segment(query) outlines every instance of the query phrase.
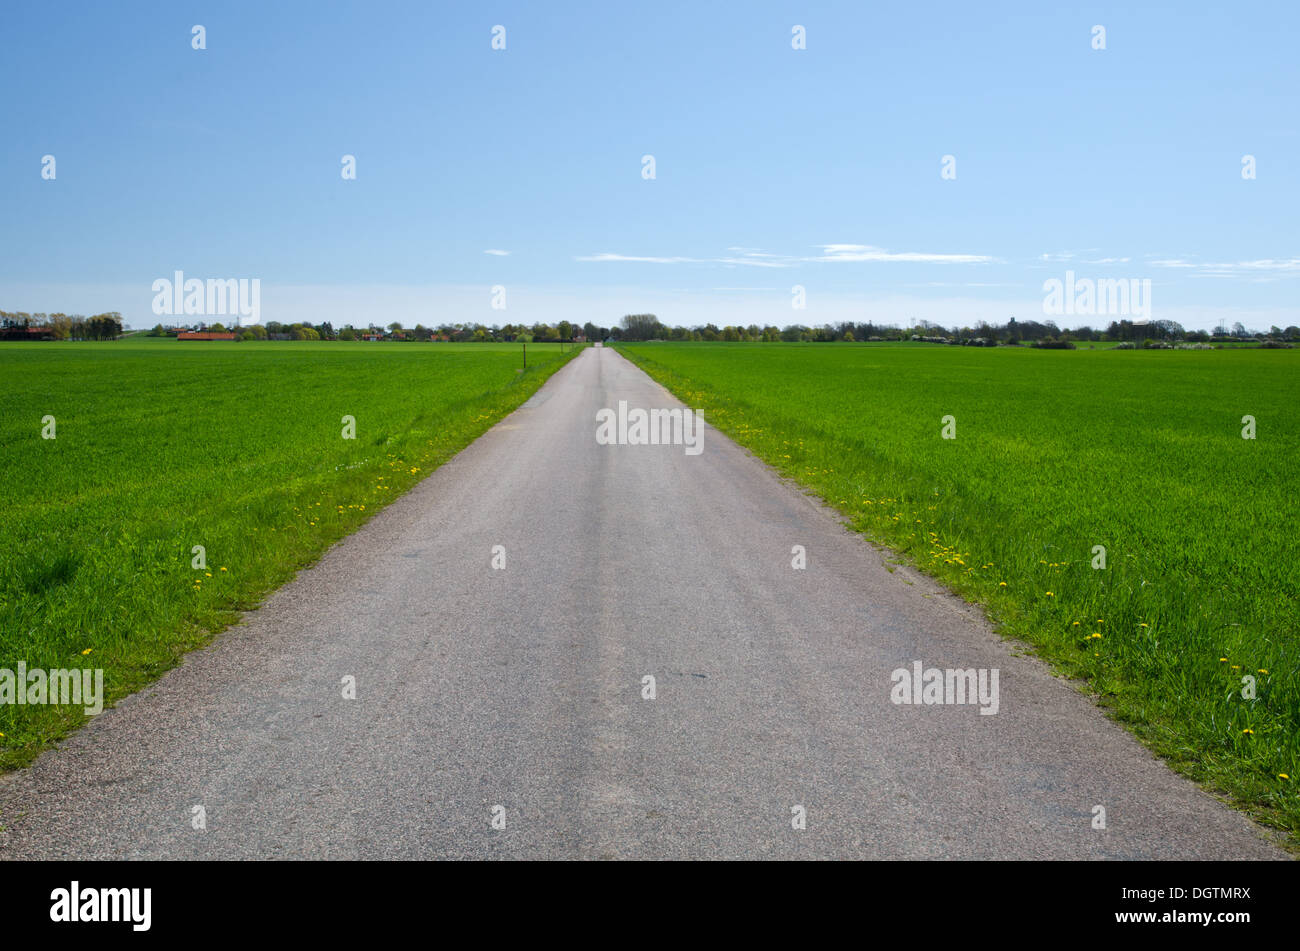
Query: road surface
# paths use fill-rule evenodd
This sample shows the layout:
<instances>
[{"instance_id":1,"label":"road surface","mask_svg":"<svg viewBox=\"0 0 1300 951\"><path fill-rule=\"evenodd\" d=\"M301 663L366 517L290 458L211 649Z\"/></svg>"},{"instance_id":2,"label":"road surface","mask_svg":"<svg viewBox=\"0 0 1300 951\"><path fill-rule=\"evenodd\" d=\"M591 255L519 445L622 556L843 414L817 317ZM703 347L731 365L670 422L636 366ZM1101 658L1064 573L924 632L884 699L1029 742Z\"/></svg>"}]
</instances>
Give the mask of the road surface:
<instances>
[{"instance_id":1,"label":"road surface","mask_svg":"<svg viewBox=\"0 0 1300 951\"><path fill-rule=\"evenodd\" d=\"M675 445L597 445L597 410L682 405L613 350L591 348L555 375L530 401L268 599L265 605L156 683L105 712L30 768L0 778L0 858L19 858L1075 858L1282 858L1254 825L1167 769L1073 688L992 634L980 613L908 569L887 570L882 553L709 427L697 456ZM904 705L890 702L893 670L924 667L999 670L998 713L988 716L973 704ZM806 548L807 568L791 567L796 544ZM494 545L505 548L505 569L492 567ZM343 678L355 677L356 699L344 698ZM1094 807L1105 808L1105 829L1094 829Z\"/></svg>"}]
</instances>

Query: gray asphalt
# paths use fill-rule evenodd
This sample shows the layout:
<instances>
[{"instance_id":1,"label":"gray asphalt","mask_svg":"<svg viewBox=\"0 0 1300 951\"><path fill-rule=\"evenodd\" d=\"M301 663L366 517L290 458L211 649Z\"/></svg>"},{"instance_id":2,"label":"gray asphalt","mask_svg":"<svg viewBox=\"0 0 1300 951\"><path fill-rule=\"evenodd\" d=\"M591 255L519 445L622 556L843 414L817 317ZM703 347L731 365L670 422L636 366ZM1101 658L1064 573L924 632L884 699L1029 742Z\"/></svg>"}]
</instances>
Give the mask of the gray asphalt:
<instances>
[{"instance_id":1,"label":"gray asphalt","mask_svg":"<svg viewBox=\"0 0 1300 951\"><path fill-rule=\"evenodd\" d=\"M106 711L30 768L0 779L0 858L974 858L1256 859L1284 857L1251 822L1171 772L1071 686L993 634L978 612L909 569L886 570L884 555L710 427L695 457L678 446L596 445L597 409L682 405L613 350L582 352L527 403L228 631L155 684ZM985 716L975 706L892 704L891 672L920 660L928 667L999 669L999 711ZM807 548L807 569L791 568L793 545ZM342 697L341 678L356 677L357 699ZM490 567L495 544L506 550L505 570ZM194 806L206 810L206 830L191 828ZM641 697L646 675L656 678L656 699ZM793 806L805 808L806 829L793 828ZM1105 807L1106 829L1092 828L1096 805ZM497 805L504 808L504 829L490 823Z\"/></svg>"}]
</instances>

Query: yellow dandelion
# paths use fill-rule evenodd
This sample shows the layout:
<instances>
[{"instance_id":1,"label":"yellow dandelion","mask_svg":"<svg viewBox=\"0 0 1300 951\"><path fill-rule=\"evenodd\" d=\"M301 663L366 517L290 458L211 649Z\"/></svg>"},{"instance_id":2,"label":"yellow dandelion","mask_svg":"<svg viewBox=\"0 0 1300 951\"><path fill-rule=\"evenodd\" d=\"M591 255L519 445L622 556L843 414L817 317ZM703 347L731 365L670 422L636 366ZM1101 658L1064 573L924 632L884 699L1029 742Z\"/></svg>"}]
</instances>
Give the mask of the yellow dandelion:
<instances>
[{"instance_id":1,"label":"yellow dandelion","mask_svg":"<svg viewBox=\"0 0 1300 951\"><path fill-rule=\"evenodd\" d=\"M1278 774L1278 778L1286 780L1290 779L1289 775L1285 773ZM4 736L1 733L0 736Z\"/></svg>"},{"instance_id":2,"label":"yellow dandelion","mask_svg":"<svg viewBox=\"0 0 1300 951\"><path fill-rule=\"evenodd\" d=\"M1263 674L1268 674L1268 669L1264 669L1260 668L1257 672Z\"/></svg>"},{"instance_id":3,"label":"yellow dandelion","mask_svg":"<svg viewBox=\"0 0 1300 951\"><path fill-rule=\"evenodd\" d=\"M1221 662L1227 662L1227 658L1225 657L1220 657L1219 660Z\"/></svg>"},{"instance_id":4,"label":"yellow dandelion","mask_svg":"<svg viewBox=\"0 0 1300 951\"><path fill-rule=\"evenodd\" d=\"M1046 597L1054 597L1054 596L1053 592L1049 591L1046 592Z\"/></svg>"},{"instance_id":5,"label":"yellow dandelion","mask_svg":"<svg viewBox=\"0 0 1300 951\"><path fill-rule=\"evenodd\" d=\"M81 652L82 656L86 656L92 653L93 648L87 648Z\"/></svg>"},{"instance_id":6,"label":"yellow dandelion","mask_svg":"<svg viewBox=\"0 0 1300 951\"><path fill-rule=\"evenodd\" d=\"M1000 582L998 587L1007 587L1007 583L1005 582Z\"/></svg>"},{"instance_id":7,"label":"yellow dandelion","mask_svg":"<svg viewBox=\"0 0 1300 951\"><path fill-rule=\"evenodd\" d=\"M1253 735L1254 731L1249 728L1245 728L1247 729L1243 729L1242 733L1246 735Z\"/></svg>"},{"instance_id":8,"label":"yellow dandelion","mask_svg":"<svg viewBox=\"0 0 1300 951\"><path fill-rule=\"evenodd\" d=\"M1080 626L1080 622L1076 621L1074 622L1073 622L1072 626Z\"/></svg>"}]
</instances>

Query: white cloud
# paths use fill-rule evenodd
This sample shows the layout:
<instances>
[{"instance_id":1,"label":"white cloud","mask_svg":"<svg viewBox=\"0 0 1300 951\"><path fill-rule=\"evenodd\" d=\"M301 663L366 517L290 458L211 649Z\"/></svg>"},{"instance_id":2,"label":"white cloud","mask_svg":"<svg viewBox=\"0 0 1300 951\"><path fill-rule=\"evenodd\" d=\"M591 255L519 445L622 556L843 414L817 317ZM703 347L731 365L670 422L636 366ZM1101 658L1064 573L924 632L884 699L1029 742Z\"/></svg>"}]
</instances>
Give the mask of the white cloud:
<instances>
[{"instance_id":1,"label":"white cloud","mask_svg":"<svg viewBox=\"0 0 1300 951\"><path fill-rule=\"evenodd\" d=\"M487 249L482 253L495 256L508 256L511 252L506 250L494 249Z\"/></svg>"},{"instance_id":2,"label":"white cloud","mask_svg":"<svg viewBox=\"0 0 1300 951\"><path fill-rule=\"evenodd\" d=\"M628 255L606 252L578 257L574 260L588 262L629 262L667 264L683 263L772 268L786 268L808 263L877 262L894 263L988 263L997 260L991 256L981 255L925 252L894 252L872 246L852 244L829 244L817 246L824 252L820 255L804 257L780 254L752 249L728 248L739 253L733 256L713 258L698 258L682 256L650 256Z\"/></svg>"},{"instance_id":3,"label":"white cloud","mask_svg":"<svg viewBox=\"0 0 1300 951\"><path fill-rule=\"evenodd\" d=\"M627 255L605 252L595 254L575 257L575 260L583 262L624 262L664 264L673 263L708 263L701 259L677 256L673 257L641 256Z\"/></svg>"},{"instance_id":4,"label":"white cloud","mask_svg":"<svg viewBox=\"0 0 1300 951\"><path fill-rule=\"evenodd\" d=\"M812 261L839 262L896 262L919 263L989 263L995 261L993 257L985 255L961 254L926 252L894 252L872 246L851 244L830 244L820 246L824 253L820 256L806 259Z\"/></svg>"},{"instance_id":5,"label":"white cloud","mask_svg":"<svg viewBox=\"0 0 1300 951\"><path fill-rule=\"evenodd\" d=\"M769 260L765 258L756 256L745 256L738 258L729 258L717 259L717 263L734 266L736 265L756 267L775 268L791 267L795 263L787 259L777 260Z\"/></svg>"},{"instance_id":6,"label":"white cloud","mask_svg":"<svg viewBox=\"0 0 1300 951\"><path fill-rule=\"evenodd\" d=\"M1195 262L1180 258L1154 260L1150 262L1153 266L1167 268L1194 269L1213 276L1234 277L1242 277L1261 273L1300 274L1300 258L1280 259L1261 259L1233 262Z\"/></svg>"}]
</instances>

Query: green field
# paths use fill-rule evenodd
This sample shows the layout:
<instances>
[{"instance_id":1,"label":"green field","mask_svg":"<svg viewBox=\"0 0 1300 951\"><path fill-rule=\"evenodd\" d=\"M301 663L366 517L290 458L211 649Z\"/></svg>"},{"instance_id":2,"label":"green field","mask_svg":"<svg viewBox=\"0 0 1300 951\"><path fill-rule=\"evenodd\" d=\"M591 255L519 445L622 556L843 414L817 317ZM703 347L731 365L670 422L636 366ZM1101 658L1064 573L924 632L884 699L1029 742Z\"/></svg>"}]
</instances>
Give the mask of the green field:
<instances>
[{"instance_id":1,"label":"green field","mask_svg":"<svg viewBox=\"0 0 1300 951\"><path fill-rule=\"evenodd\" d=\"M847 515L854 526L973 601L981 602L1002 631L1031 643L1063 672L1086 680L1086 690L1169 762L1300 841L1300 604L1300 351L1053 351L895 345L645 343L618 347L709 422ZM955 439L941 438L942 417L955 416ZM1256 419L1257 439L1242 438L1245 415ZM1094 568L1094 546L1105 546L1105 568ZM1255 679L1254 699L1243 696L1247 674Z\"/></svg>"},{"instance_id":2,"label":"green field","mask_svg":"<svg viewBox=\"0 0 1300 951\"><path fill-rule=\"evenodd\" d=\"M529 344L527 371L520 373L521 348L508 344L193 343L139 338L108 343L0 343L0 463L6 498L0 513L0 669L102 667L109 700L140 688L322 552L517 407L569 358L555 345ZM80 708L0 704L0 769L20 765L86 717ZM206 570L191 567L196 544L206 548ZM344 415L355 417L355 439L343 439ZM54 416L54 439L41 438L45 416Z\"/></svg>"}]
</instances>

